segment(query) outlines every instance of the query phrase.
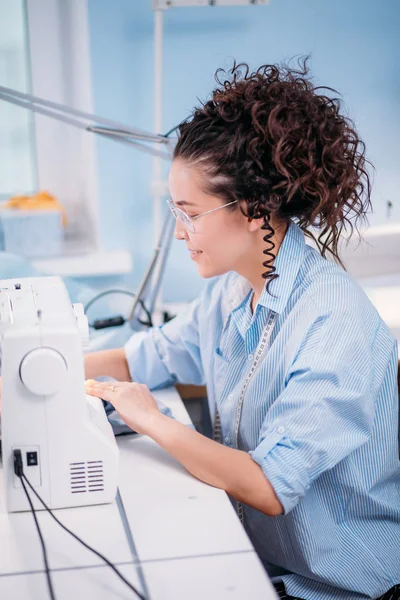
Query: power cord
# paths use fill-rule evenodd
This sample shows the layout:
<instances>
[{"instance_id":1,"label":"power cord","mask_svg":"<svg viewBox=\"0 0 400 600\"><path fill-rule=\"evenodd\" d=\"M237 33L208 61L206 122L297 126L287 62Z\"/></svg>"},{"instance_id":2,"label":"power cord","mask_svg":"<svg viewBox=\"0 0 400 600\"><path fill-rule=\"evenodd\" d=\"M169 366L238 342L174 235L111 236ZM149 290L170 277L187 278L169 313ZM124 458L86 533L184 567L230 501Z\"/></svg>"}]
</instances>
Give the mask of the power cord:
<instances>
[{"instance_id":1,"label":"power cord","mask_svg":"<svg viewBox=\"0 0 400 600\"><path fill-rule=\"evenodd\" d=\"M26 488L24 480L25 476L23 472L23 468L22 455L20 450L14 450L14 470L15 474L19 477L30 507L35 523L41 544L45 567L46 576L51 600L56 600L48 562L47 551L43 536L39 524L34 507L32 501Z\"/></svg>"},{"instance_id":2,"label":"power cord","mask_svg":"<svg viewBox=\"0 0 400 600\"><path fill-rule=\"evenodd\" d=\"M68 528L55 516L51 510L42 499L26 477L23 470L22 454L20 449L13 450L14 460L14 473L20 478L22 486L27 497L36 526L41 543L45 566L46 576L51 600L56 600L49 567L46 547L33 504L25 484L25 482L51 516L60 526L85 547L103 560L137 596L141 600L146 600L146 597L141 594L119 571L106 557L85 542Z\"/></svg>"},{"instance_id":3,"label":"power cord","mask_svg":"<svg viewBox=\"0 0 400 600\"><path fill-rule=\"evenodd\" d=\"M128 320L121 315L105 319L100 319L96 320L88 326L96 330L117 326L121 326ZM85 315L89 309L97 300L107 295L114 294L123 294L134 298L135 294L126 290L112 289L100 293L89 301L84 308ZM146 321L139 320L139 323L148 327L153 327L152 316L142 300L138 300L148 320Z\"/></svg>"}]
</instances>

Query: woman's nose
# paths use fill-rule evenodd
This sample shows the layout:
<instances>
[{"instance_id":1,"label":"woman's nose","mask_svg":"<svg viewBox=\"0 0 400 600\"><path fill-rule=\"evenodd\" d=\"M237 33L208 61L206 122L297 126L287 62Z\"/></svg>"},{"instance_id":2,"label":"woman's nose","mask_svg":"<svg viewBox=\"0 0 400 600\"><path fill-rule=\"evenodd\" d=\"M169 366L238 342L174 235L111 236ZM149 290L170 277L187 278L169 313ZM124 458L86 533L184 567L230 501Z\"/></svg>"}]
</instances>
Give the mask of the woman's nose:
<instances>
[{"instance_id":1,"label":"woman's nose","mask_svg":"<svg viewBox=\"0 0 400 600\"><path fill-rule=\"evenodd\" d=\"M186 240L187 238L187 232L185 228L179 219L176 219L174 234L174 237L178 240Z\"/></svg>"}]
</instances>

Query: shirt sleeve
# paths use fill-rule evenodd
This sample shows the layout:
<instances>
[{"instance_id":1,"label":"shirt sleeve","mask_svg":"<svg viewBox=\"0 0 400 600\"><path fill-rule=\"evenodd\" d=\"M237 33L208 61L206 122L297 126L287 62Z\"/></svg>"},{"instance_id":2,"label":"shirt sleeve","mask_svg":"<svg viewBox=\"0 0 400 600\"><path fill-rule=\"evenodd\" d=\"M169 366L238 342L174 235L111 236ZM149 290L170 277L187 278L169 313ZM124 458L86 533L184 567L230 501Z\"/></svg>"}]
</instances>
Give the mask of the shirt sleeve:
<instances>
[{"instance_id":1,"label":"shirt sleeve","mask_svg":"<svg viewBox=\"0 0 400 600\"><path fill-rule=\"evenodd\" d=\"M129 339L125 346L125 351L132 380L137 382L146 384L150 389L157 389L178 383L188 383L198 385L204 384L204 375L200 351L199 334L199 315L201 311L203 299L203 295L190 304L187 310L161 327L155 327L148 331L135 334Z\"/></svg>"},{"instance_id":2,"label":"shirt sleeve","mask_svg":"<svg viewBox=\"0 0 400 600\"><path fill-rule=\"evenodd\" d=\"M373 358L375 333L352 311L334 315L329 314L316 318L310 327L287 374L285 388L267 413L260 434L258 446L249 454L261 467L265 475L273 487L286 513L295 507L315 479L369 440L373 425L377 392L377 382L373 380Z\"/></svg>"}]
</instances>

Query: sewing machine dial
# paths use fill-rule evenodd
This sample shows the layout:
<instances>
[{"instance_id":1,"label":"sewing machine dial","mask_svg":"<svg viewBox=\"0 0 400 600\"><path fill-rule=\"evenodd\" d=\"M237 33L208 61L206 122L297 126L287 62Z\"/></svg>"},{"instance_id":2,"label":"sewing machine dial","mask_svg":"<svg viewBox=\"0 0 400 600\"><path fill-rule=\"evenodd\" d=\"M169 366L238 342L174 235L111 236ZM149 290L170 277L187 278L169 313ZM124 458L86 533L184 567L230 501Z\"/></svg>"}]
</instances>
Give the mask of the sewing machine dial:
<instances>
[{"instance_id":1,"label":"sewing machine dial","mask_svg":"<svg viewBox=\"0 0 400 600\"><path fill-rule=\"evenodd\" d=\"M52 348L38 348L29 352L23 359L20 365L20 378L26 388L34 394L39 396L55 394L65 383L67 371L67 365L62 355Z\"/></svg>"}]
</instances>

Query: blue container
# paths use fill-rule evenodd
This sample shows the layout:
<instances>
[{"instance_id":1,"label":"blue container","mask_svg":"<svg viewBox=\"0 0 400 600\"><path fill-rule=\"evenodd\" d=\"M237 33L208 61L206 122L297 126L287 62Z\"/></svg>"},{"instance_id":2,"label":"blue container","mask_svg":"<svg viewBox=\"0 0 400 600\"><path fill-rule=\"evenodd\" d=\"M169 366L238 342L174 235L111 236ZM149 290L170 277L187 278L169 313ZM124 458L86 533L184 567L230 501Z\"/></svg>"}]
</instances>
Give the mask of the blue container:
<instances>
[{"instance_id":1,"label":"blue container","mask_svg":"<svg viewBox=\"0 0 400 600\"><path fill-rule=\"evenodd\" d=\"M0 240L1 250L11 253L28 257L47 257L59 255L63 253L63 245L64 239L63 235L62 216L61 212L56 210L34 210L4 209L0 211Z\"/></svg>"}]
</instances>

